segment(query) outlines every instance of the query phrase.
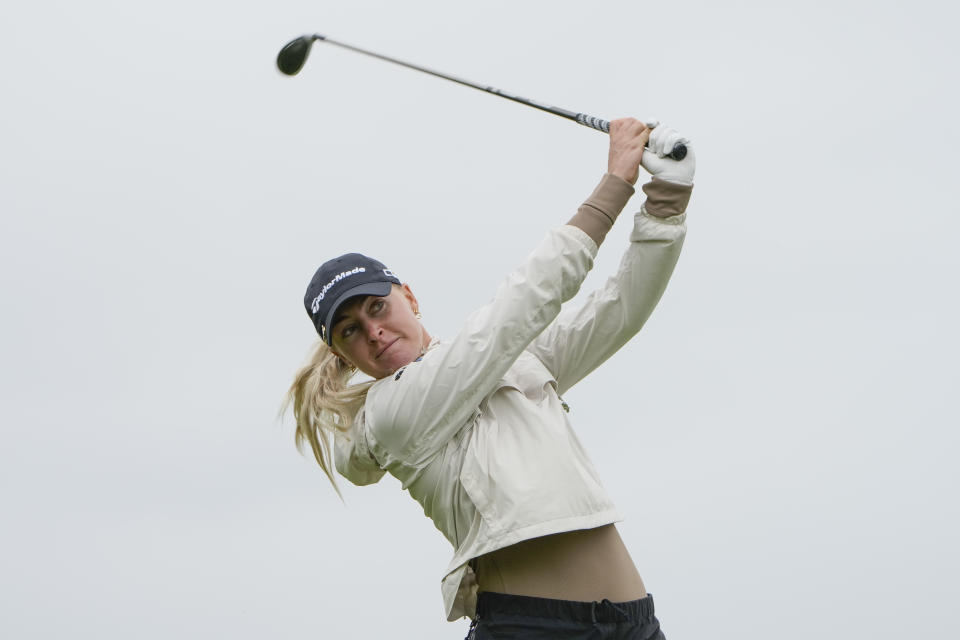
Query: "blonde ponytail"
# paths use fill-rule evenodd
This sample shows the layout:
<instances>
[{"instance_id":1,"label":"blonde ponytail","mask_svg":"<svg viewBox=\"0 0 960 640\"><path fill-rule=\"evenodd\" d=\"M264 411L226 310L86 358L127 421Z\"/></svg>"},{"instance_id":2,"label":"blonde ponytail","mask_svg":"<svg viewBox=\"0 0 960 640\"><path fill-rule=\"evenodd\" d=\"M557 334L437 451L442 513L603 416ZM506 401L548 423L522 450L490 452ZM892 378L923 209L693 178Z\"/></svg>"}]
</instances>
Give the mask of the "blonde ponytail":
<instances>
[{"instance_id":1,"label":"blonde ponytail","mask_svg":"<svg viewBox=\"0 0 960 640\"><path fill-rule=\"evenodd\" d=\"M340 491L334 476L333 441L336 431L345 432L349 429L357 412L362 408L372 381L349 385L347 384L357 371L334 354L326 343L318 339L307 364L298 371L283 403L282 412L292 405L296 423L295 442L298 449L303 452L304 443L308 442L315 458L340 496Z\"/></svg>"}]
</instances>

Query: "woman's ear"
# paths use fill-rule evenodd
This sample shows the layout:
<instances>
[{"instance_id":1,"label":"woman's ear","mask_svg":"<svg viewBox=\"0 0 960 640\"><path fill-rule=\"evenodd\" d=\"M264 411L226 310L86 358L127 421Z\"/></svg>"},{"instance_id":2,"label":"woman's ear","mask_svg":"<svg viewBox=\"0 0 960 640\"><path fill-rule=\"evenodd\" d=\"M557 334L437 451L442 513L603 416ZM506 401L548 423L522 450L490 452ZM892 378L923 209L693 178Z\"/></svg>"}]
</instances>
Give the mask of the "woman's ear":
<instances>
[{"instance_id":1,"label":"woman's ear","mask_svg":"<svg viewBox=\"0 0 960 640\"><path fill-rule=\"evenodd\" d=\"M337 358L341 366L350 369L355 369L358 367L348 360L335 350L331 349L331 351Z\"/></svg>"},{"instance_id":2,"label":"woman's ear","mask_svg":"<svg viewBox=\"0 0 960 640\"><path fill-rule=\"evenodd\" d=\"M401 287L401 293L407 300L410 305L411 310L415 313L419 313L419 304L415 296L410 288L408 284L404 283Z\"/></svg>"}]
</instances>

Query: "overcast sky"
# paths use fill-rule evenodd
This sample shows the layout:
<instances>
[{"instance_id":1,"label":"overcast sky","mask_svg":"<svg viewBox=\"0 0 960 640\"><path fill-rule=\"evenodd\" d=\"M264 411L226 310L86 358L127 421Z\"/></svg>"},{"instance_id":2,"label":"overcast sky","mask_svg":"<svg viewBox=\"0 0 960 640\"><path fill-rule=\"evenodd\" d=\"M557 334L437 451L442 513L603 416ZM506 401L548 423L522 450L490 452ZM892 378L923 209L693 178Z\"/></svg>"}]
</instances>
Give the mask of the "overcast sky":
<instances>
[{"instance_id":1,"label":"overcast sky","mask_svg":"<svg viewBox=\"0 0 960 640\"><path fill-rule=\"evenodd\" d=\"M273 67L277 50L294 36L314 32L601 118L655 116L691 137L699 164L684 253L660 306L638 338L567 395L574 424L626 520L618 526L651 593L668 638L957 638L960 414L956 406L960 209L953 189L958 167L957 9L946 2L631 2L248 1L76 2L39 0L0 8L0 251L3 446L0 450L0 635L6 638L463 638L468 622L445 623L438 585L453 550L392 477L371 488L344 486L344 507L314 463L294 452L292 421L276 419L282 396L315 338L300 300L318 263L350 250L377 256L414 287L429 331L448 338L551 227L565 222L606 170L607 136L559 118L441 80L318 43L300 77L284 78ZM627 215L610 233L584 291L613 271L630 232Z\"/></svg>"}]
</instances>

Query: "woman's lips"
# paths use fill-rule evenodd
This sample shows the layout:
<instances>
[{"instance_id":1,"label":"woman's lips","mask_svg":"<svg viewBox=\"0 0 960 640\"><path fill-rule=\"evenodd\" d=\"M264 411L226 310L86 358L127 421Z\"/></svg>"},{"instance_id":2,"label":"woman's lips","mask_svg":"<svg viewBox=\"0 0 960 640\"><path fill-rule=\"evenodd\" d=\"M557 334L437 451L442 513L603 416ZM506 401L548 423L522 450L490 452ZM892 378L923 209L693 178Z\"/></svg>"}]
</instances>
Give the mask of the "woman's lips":
<instances>
[{"instance_id":1,"label":"woman's lips","mask_svg":"<svg viewBox=\"0 0 960 640\"><path fill-rule=\"evenodd\" d=\"M390 342L387 346L376 355L376 359L378 359L388 350L399 340L399 338L395 338L394 340Z\"/></svg>"}]
</instances>

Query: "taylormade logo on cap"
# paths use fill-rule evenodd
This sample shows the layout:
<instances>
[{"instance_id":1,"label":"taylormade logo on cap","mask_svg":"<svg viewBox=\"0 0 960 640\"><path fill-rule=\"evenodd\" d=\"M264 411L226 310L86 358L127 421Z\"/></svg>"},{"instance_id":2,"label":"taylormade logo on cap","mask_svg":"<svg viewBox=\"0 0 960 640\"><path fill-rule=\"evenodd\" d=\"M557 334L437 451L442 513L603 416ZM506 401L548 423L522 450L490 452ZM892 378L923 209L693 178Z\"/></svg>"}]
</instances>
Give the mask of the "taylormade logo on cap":
<instances>
[{"instance_id":1,"label":"taylormade logo on cap","mask_svg":"<svg viewBox=\"0 0 960 640\"><path fill-rule=\"evenodd\" d=\"M311 307L314 314L318 312L320 303L324 298L326 294L335 284L352 275L366 272L365 267L355 267L354 269L339 273L322 288L319 294L313 299Z\"/></svg>"}]
</instances>

